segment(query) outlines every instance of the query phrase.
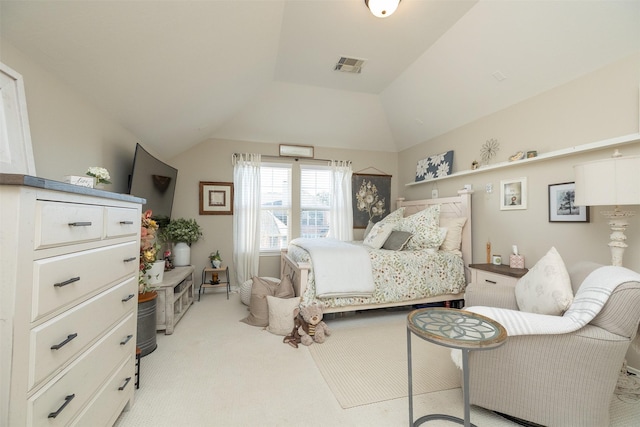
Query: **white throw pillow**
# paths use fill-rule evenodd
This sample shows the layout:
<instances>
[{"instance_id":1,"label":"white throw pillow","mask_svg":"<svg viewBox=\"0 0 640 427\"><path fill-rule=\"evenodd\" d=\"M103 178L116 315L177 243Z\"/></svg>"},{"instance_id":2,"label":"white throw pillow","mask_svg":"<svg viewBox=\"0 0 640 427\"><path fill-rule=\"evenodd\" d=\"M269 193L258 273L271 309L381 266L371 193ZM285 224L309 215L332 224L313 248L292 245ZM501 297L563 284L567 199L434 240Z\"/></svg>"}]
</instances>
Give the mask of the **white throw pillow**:
<instances>
[{"instance_id":1,"label":"white throw pillow","mask_svg":"<svg viewBox=\"0 0 640 427\"><path fill-rule=\"evenodd\" d=\"M520 311L550 315L562 315L569 307L573 300L573 293L569 274L561 257L556 248L552 247L543 258L538 261L517 283L515 289L516 300Z\"/></svg>"},{"instance_id":2,"label":"white throw pillow","mask_svg":"<svg viewBox=\"0 0 640 427\"><path fill-rule=\"evenodd\" d=\"M270 332L277 335L286 336L292 332L294 325L294 311L299 305L300 301L300 297L290 298L279 298L268 295L267 297L268 309L269 323L266 329Z\"/></svg>"},{"instance_id":3,"label":"white throw pillow","mask_svg":"<svg viewBox=\"0 0 640 427\"><path fill-rule=\"evenodd\" d=\"M467 219L466 217L447 218L441 217L439 222L441 227L445 227L447 229L447 233L445 239L439 248L444 251L460 251L462 238L462 230Z\"/></svg>"},{"instance_id":4,"label":"white throw pillow","mask_svg":"<svg viewBox=\"0 0 640 427\"><path fill-rule=\"evenodd\" d=\"M379 222L374 225L369 233L365 239L364 238L363 244L370 247L374 249L380 249L386 241L392 232L395 226L395 224L391 222Z\"/></svg>"}]
</instances>

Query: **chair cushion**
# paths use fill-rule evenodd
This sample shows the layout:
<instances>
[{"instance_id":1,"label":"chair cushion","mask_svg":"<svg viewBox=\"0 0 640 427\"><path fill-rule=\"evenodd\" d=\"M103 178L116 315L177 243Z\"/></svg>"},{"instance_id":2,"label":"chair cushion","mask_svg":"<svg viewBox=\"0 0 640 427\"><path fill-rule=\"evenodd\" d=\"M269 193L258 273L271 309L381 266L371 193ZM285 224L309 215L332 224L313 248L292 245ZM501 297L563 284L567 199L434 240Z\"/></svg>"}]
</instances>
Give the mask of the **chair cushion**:
<instances>
[{"instance_id":1,"label":"chair cushion","mask_svg":"<svg viewBox=\"0 0 640 427\"><path fill-rule=\"evenodd\" d=\"M269 295L266 297L268 305L268 313L269 323L266 329L270 332L277 335L286 336L292 332L294 325L294 311L299 305L300 301L300 297L290 298L280 298Z\"/></svg>"},{"instance_id":2,"label":"chair cushion","mask_svg":"<svg viewBox=\"0 0 640 427\"><path fill-rule=\"evenodd\" d=\"M573 293L570 278L564 263L560 255L553 246L517 283L515 289L515 294L519 310L534 313L552 315L562 315L569 307L573 300Z\"/></svg>"}]
</instances>

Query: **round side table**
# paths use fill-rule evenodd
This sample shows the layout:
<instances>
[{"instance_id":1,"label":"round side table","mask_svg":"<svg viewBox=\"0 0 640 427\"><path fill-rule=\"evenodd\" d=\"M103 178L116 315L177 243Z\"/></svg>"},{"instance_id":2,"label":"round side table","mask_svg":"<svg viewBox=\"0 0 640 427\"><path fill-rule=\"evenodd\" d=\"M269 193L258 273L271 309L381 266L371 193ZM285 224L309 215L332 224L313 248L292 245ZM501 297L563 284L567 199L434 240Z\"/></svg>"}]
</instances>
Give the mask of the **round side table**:
<instances>
[{"instance_id":1,"label":"round side table","mask_svg":"<svg viewBox=\"0 0 640 427\"><path fill-rule=\"evenodd\" d=\"M507 333L504 327L493 319L471 312L457 309L445 308L427 308L412 311L407 318L407 352L408 374L409 422L410 427L416 427L430 420L445 420L462 424L466 427L474 426L470 421L468 354L469 350L489 350L504 344L507 338ZM413 394L412 371L411 336L413 334L424 340L440 345L462 350L463 386L464 410L464 419L444 414L432 414L423 416L413 422Z\"/></svg>"}]
</instances>

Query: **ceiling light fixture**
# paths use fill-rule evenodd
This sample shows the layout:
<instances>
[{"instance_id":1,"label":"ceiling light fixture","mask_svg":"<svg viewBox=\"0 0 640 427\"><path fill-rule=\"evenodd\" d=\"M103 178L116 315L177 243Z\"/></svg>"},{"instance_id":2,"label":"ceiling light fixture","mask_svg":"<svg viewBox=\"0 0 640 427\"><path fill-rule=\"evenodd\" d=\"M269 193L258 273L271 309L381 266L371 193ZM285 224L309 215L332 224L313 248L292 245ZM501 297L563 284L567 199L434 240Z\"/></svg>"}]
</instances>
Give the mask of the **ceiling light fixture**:
<instances>
[{"instance_id":1,"label":"ceiling light fixture","mask_svg":"<svg viewBox=\"0 0 640 427\"><path fill-rule=\"evenodd\" d=\"M374 16L381 18L387 17L393 14L396 10L401 0L364 0L366 5Z\"/></svg>"}]
</instances>

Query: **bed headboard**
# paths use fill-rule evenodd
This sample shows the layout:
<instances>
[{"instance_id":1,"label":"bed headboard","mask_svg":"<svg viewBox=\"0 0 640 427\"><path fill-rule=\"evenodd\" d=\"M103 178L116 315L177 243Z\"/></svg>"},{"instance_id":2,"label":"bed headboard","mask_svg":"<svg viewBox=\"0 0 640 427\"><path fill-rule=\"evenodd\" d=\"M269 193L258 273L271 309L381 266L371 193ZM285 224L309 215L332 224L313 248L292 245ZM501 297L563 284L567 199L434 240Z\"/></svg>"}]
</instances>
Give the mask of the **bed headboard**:
<instances>
[{"instance_id":1,"label":"bed headboard","mask_svg":"<svg viewBox=\"0 0 640 427\"><path fill-rule=\"evenodd\" d=\"M397 208L405 207L405 217L434 205L440 204L441 208L440 217L466 217L467 219L463 227L462 234L461 252L465 267L465 273L468 284L470 281L470 272L468 267L472 262L472 219L471 200L472 190L459 190L458 196L450 197L407 201L403 198L397 198Z\"/></svg>"}]
</instances>

